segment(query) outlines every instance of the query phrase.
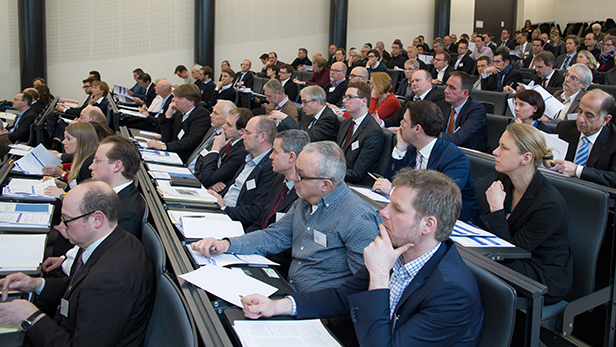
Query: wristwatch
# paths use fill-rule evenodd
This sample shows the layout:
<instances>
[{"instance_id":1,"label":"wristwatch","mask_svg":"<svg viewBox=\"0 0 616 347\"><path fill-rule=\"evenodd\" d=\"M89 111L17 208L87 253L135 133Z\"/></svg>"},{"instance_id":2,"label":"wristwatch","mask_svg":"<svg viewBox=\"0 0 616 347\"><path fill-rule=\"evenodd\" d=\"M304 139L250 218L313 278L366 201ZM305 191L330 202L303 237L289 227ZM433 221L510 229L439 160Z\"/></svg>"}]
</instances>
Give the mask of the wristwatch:
<instances>
[{"instance_id":1,"label":"wristwatch","mask_svg":"<svg viewBox=\"0 0 616 347\"><path fill-rule=\"evenodd\" d=\"M26 332L32 327L33 323L33 321L40 315L44 313L40 310L38 310L35 312L25 320L24 320L20 323L19 327L22 331Z\"/></svg>"},{"instance_id":2,"label":"wristwatch","mask_svg":"<svg viewBox=\"0 0 616 347\"><path fill-rule=\"evenodd\" d=\"M163 143L162 146L162 150L166 151L167 149L167 145Z\"/></svg>"}]
</instances>

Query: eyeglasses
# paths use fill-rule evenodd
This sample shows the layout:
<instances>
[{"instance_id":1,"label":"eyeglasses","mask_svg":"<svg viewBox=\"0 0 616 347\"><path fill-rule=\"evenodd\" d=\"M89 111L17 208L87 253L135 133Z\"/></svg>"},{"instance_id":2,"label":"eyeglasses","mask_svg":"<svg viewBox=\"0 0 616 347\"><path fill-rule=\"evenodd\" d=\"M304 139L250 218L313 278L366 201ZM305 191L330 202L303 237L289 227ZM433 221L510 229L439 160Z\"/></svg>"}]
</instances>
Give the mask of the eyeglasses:
<instances>
[{"instance_id":1,"label":"eyeglasses","mask_svg":"<svg viewBox=\"0 0 616 347\"><path fill-rule=\"evenodd\" d=\"M97 211L92 211L90 212L73 218L67 219L66 220L65 216L61 215L60 218L62 222L63 222L65 226L68 226L68 222L69 223L76 220L90 215L96 212Z\"/></svg>"},{"instance_id":2,"label":"eyeglasses","mask_svg":"<svg viewBox=\"0 0 616 347\"><path fill-rule=\"evenodd\" d=\"M362 98L361 96L345 95L343 97L344 100L357 99Z\"/></svg>"},{"instance_id":3,"label":"eyeglasses","mask_svg":"<svg viewBox=\"0 0 616 347\"><path fill-rule=\"evenodd\" d=\"M493 60L494 63L503 63L503 60Z\"/></svg>"},{"instance_id":4,"label":"eyeglasses","mask_svg":"<svg viewBox=\"0 0 616 347\"><path fill-rule=\"evenodd\" d=\"M330 69L331 72L335 72L340 73L345 72L344 70L336 69Z\"/></svg>"},{"instance_id":5,"label":"eyeglasses","mask_svg":"<svg viewBox=\"0 0 616 347\"><path fill-rule=\"evenodd\" d=\"M310 100L303 100L301 101L301 105L306 106L308 103L313 102L318 100L316 99L312 99Z\"/></svg>"},{"instance_id":6,"label":"eyeglasses","mask_svg":"<svg viewBox=\"0 0 616 347\"><path fill-rule=\"evenodd\" d=\"M565 73L565 78L569 78L574 81L576 82L580 82L582 80L576 76L569 74L570 73Z\"/></svg>"},{"instance_id":7,"label":"eyeglasses","mask_svg":"<svg viewBox=\"0 0 616 347\"><path fill-rule=\"evenodd\" d=\"M297 182L301 182L303 180L322 180L329 179L331 178L321 177L313 177L301 176L297 170L296 168L296 174Z\"/></svg>"},{"instance_id":8,"label":"eyeglasses","mask_svg":"<svg viewBox=\"0 0 616 347\"><path fill-rule=\"evenodd\" d=\"M359 75L351 74L349 76L350 79L355 78L360 78L363 76Z\"/></svg>"},{"instance_id":9,"label":"eyeglasses","mask_svg":"<svg viewBox=\"0 0 616 347\"><path fill-rule=\"evenodd\" d=\"M91 88L91 86L90 85L86 85L82 87L82 89Z\"/></svg>"},{"instance_id":10,"label":"eyeglasses","mask_svg":"<svg viewBox=\"0 0 616 347\"><path fill-rule=\"evenodd\" d=\"M368 55L368 58L374 58L377 56L373 55Z\"/></svg>"},{"instance_id":11,"label":"eyeglasses","mask_svg":"<svg viewBox=\"0 0 616 347\"><path fill-rule=\"evenodd\" d=\"M106 161L107 163L108 164L114 163L108 160L102 160L95 158L93 160L94 164L99 164Z\"/></svg>"}]
</instances>

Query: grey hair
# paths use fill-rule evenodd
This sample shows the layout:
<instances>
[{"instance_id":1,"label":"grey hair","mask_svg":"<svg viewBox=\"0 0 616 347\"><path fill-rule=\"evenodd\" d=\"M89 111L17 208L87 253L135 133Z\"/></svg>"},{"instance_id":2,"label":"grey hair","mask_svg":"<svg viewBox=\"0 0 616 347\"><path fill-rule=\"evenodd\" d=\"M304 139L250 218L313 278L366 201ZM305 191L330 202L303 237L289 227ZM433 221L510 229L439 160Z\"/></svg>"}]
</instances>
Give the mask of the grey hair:
<instances>
[{"instance_id":1,"label":"grey hair","mask_svg":"<svg viewBox=\"0 0 616 347\"><path fill-rule=\"evenodd\" d=\"M232 102L228 100L218 100L217 103L218 105L219 103L223 105L223 111L226 115L227 114L232 110L237 108L237 106Z\"/></svg>"},{"instance_id":2,"label":"grey hair","mask_svg":"<svg viewBox=\"0 0 616 347\"><path fill-rule=\"evenodd\" d=\"M582 77L581 82L586 84L586 87L582 89L585 90L592 84L592 80L593 78L591 70L585 65L580 63L576 63L570 67L570 69L572 68L581 69L582 73Z\"/></svg>"},{"instance_id":3,"label":"grey hair","mask_svg":"<svg viewBox=\"0 0 616 347\"><path fill-rule=\"evenodd\" d=\"M297 155L299 155L306 145L311 142L308 133L302 130L295 129L291 129L280 132L276 134L275 139L281 139L281 146L284 152L287 153L293 152Z\"/></svg>"},{"instance_id":4,"label":"grey hair","mask_svg":"<svg viewBox=\"0 0 616 347\"><path fill-rule=\"evenodd\" d=\"M274 93L278 93L279 92L284 94L284 89L282 83L278 80L274 78L266 82L263 88L268 90Z\"/></svg>"},{"instance_id":5,"label":"grey hair","mask_svg":"<svg viewBox=\"0 0 616 347\"><path fill-rule=\"evenodd\" d=\"M300 96L305 96L318 101L321 105L325 106L326 104L326 94L322 87L321 87L317 85L314 85L303 88L300 92Z\"/></svg>"},{"instance_id":6,"label":"grey hair","mask_svg":"<svg viewBox=\"0 0 616 347\"><path fill-rule=\"evenodd\" d=\"M412 65L413 68L418 69L419 69L420 65L418 61L415 59L409 59L405 61L405 65L408 64Z\"/></svg>"},{"instance_id":7,"label":"grey hair","mask_svg":"<svg viewBox=\"0 0 616 347\"><path fill-rule=\"evenodd\" d=\"M307 144L302 151L309 153L314 152L319 153L321 158L317 170L317 176L329 178L332 182L334 188L338 187L344 180L346 173L346 163L344 155L340 147L334 141L321 141Z\"/></svg>"}]
</instances>

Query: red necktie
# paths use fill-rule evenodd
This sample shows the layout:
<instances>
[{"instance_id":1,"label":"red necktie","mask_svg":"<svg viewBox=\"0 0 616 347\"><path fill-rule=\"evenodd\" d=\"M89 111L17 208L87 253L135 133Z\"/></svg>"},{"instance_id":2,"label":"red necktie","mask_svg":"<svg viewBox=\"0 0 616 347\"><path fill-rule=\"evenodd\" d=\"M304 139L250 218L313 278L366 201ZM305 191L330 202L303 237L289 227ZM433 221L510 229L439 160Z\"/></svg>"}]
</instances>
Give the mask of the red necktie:
<instances>
[{"instance_id":1,"label":"red necktie","mask_svg":"<svg viewBox=\"0 0 616 347\"><path fill-rule=\"evenodd\" d=\"M356 122L352 121L345 138L345 141L343 142L342 151L345 152L351 140L353 133L355 123Z\"/></svg>"},{"instance_id":2,"label":"red necktie","mask_svg":"<svg viewBox=\"0 0 616 347\"><path fill-rule=\"evenodd\" d=\"M455 109L452 108L451 113L449 120L447 129L447 133L453 133L454 129L455 117Z\"/></svg>"},{"instance_id":3,"label":"red necktie","mask_svg":"<svg viewBox=\"0 0 616 347\"><path fill-rule=\"evenodd\" d=\"M283 183L283 188L277 202L273 208L270 212L267 217L263 223L262 228L263 229L267 228L268 224L269 221L276 212L278 208L282 202L286 197L289 191L289 189L286 183Z\"/></svg>"}]
</instances>

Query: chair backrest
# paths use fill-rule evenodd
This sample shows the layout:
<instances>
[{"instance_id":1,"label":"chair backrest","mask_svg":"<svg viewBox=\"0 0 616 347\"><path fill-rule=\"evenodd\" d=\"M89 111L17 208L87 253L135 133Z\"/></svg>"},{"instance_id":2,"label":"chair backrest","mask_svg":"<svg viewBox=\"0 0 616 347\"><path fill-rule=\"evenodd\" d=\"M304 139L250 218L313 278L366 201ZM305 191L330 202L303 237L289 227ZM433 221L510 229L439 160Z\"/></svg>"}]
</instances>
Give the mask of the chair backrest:
<instances>
[{"instance_id":1,"label":"chair backrest","mask_svg":"<svg viewBox=\"0 0 616 347\"><path fill-rule=\"evenodd\" d=\"M149 322L144 343L145 347L173 346L178 347L197 347L197 338L194 323L187 312L186 303L177 286L167 274L161 274L157 283L156 294L153 311Z\"/></svg>"},{"instance_id":2,"label":"chair backrest","mask_svg":"<svg viewBox=\"0 0 616 347\"><path fill-rule=\"evenodd\" d=\"M497 346L506 347L510 345L515 324L516 308L516 290L495 276L466 260L464 260L469 269L477 281L484 310L484 319L482 332L479 347L488 347Z\"/></svg>"},{"instance_id":3,"label":"chair backrest","mask_svg":"<svg viewBox=\"0 0 616 347\"><path fill-rule=\"evenodd\" d=\"M523 78L524 79L531 79L534 74L535 74L535 70L534 69L522 68L521 67L520 71Z\"/></svg>"},{"instance_id":4,"label":"chair backrest","mask_svg":"<svg viewBox=\"0 0 616 347\"><path fill-rule=\"evenodd\" d=\"M487 190L497 177L498 173L495 169L494 160L493 156L491 155L464 148L460 148L466 155L470 163L472 175L475 186L475 190L478 202L483 213L489 212L489 205L486 199L485 193Z\"/></svg>"},{"instance_id":5,"label":"chair backrest","mask_svg":"<svg viewBox=\"0 0 616 347\"><path fill-rule=\"evenodd\" d=\"M255 75L253 84L253 88L252 90L256 93L262 94L264 84L270 79L256 76Z\"/></svg>"},{"instance_id":6,"label":"chair backrest","mask_svg":"<svg viewBox=\"0 0 616 347\"><path fill-rule=\"evenodd\" d=\"M292 73L291 79L293 80L297 78L299 79L301 76L301 71L294 70Z\"/></svg>"},{"instance_id":7,"label":"chair backrest","mask_svg":"<svg viewBox=\"0 0 616 347\"><path fill-rule=\"evenodd\" d=\"M490 114L489 113L486 115L487 119L488 142L491 152L498 147L499 139L506 129L507 125L514 120L512 117L506 117L506 116Z\"/></svg>"},{"instance_id":8,"label":"chair backrest","mask_svg":"<svg viewBox=\"0 0 616 347\"><path fill-rule=\"evenodd\" d=\"M480 102L484 107L486 111L486 113L491 114L489 113L494 114L494 103L491 102L481 101Z\"/></svg>"},{"instance_id":9,"label":"chair backrest","mask_svg":"<svg viewBox=\"0 0 616 347\"><path fill-rule=\"evenodd\" d=\"M300 80L303 81L307 81L311 79L314 73L311 71L302 71Z\"/></svg>"},{"instance_id":10,"label":"chair backrest","mask_svg":"<svg viewBox=\"0 0 616 347\"><path fill-rule=\"evenodd\" d=\"M391 153L392 153L394 140L396 139L396 135L388 131L383 131L384 140L382 149L381 151L381 155L376 165L376 173L381 174L379 175L385 176L385 174Z\"/></svg>"},{"instance_id":11,"label":"chair backrest","mask_svg":"<svg viewBox=\"0 0 616 347\"><path fill-rule=\"evenodd\" d=\"M398 82L401 80L399 71L397 70L392 69L388 69L388 73L392 80L391 84L392 86L391 92L395 92L396 91L398 86Z\"/></svg>"},{"instance_id":12,"label":"chair backrest","mask_svg":"<svg viewBox=\"0 0 616 347\"><path fill-rule=\"evenodd\" d=\"M588 88L588 90L596 89L600 89L610 94L615 98L616 98L616 86L612 85L601 85L591 84Z\"/></svg>"},{"instance_id":13,"label":"chair backrest","mask_svg":"<svg viewBox=\"0 0 616 347\"><path fill-rule=\"evenodd\" d=\"M500 115L504 115L507 105L507 100L508 94L502 92L490 91L477 90L473 90L471 93L472 96L476 98L480 101L494 103L494 114Z\"/></svg>"},{"instance_id":14,"label":"chair backrest","mask_svg":"<svg viewBox=\"0 0 616 347\"><path fill-rule=\"evenodd\" d=\"M146 252L152 261L154 266L157 277L161 275L165 270L165 253L160 238L156 232L149 223L142 223L142 229L141 242Z\"/></svg>"}]
</instances>

